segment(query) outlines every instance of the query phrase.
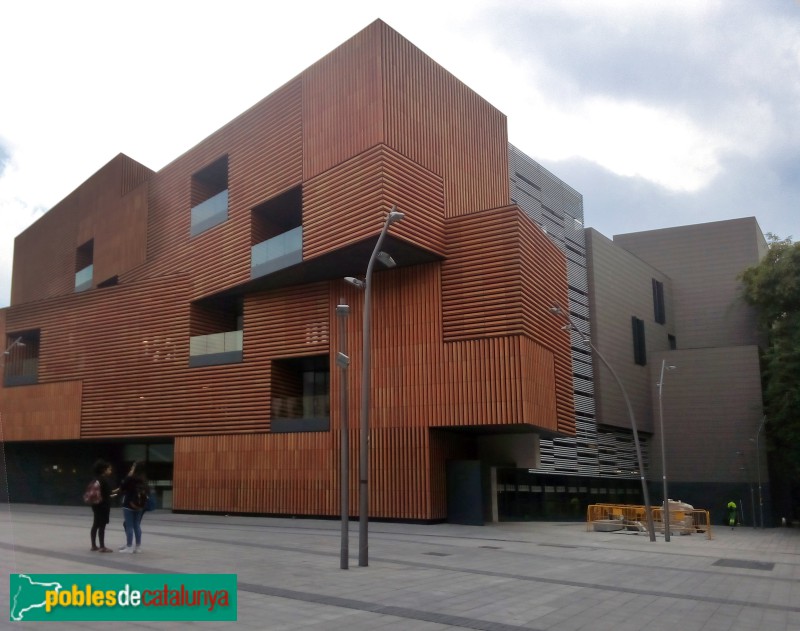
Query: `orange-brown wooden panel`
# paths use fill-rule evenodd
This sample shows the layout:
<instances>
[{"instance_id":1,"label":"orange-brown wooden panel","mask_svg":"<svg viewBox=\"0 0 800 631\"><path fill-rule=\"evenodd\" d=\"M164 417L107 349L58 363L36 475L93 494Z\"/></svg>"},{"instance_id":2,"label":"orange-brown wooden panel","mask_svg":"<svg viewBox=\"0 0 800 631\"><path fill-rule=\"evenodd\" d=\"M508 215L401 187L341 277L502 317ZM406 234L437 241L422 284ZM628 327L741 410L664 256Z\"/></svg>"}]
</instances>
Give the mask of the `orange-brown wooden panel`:
<instances>
[{"instance_id":1,"label":"orange-brown wooden panel","mask_svg":"<svg viewBox=\"0 0 800 631\"><path fill-rule=\"evenodd\" d=\"M445 250L444 225L444 195L441 178L416 164L386 146L378 145L310 180L303 187L303 255L305 259L327 253L378 234L383 226L387 211L394 205L407 214L405 220L393 226L391 234L442 256Z\"/></svg>"},{"instance_id":2,"label":"orange-brown wooden panel","mask_svg":"<svg viewBox=\"0 0 800 631\"><path fill-rule=\"evenodd\" d=\"M150 217L148 233L148 265L121 279L124 283L176 273L188 273L193 279L192 299L197 299L250 279L251 212L254 207L302 182L302 150L301 85L297 78L280 88L160 171L150 184ZM190 237L192 175L224 156L228 157L228 220L194 237Z\"/></svg>"},{"instance_id":3,"label":"orange-brown wooden panel","mask_svg":"<svg viewBox=\"0 0 800 631\"><path fill-rule=\"evenodd\" d=\"M94 254L100 264L100 269L95 271L95 283L143 263L144 227L147 217L146 199L138 192L123 195L123 187L139 180L140 187L153 172L120 153L16 238L15 245L11 303L16 304L66 295L75 291L76 249L94 238ZM130 244L120 250L116 242L107 243L106 238L113 231L126 235Z\"/></svg>"},{"instance_id":4,"label":"orange-brown wooden panel","mask_svg":"<svg viewBox=\"0 0 800 631\"><path fill-rule=\"evenodd\" d=\"M373 24L351 38L302 73L303 95L304 179L309 180L320 174L383 141L383 86L381 72L380 30Z\"/></svg>"},{"instance_id":5,"label":"orange-brown wooden panel","mask_svg":"<svg viewBox=\"0 0 800 631\"><path fill-rule=\"evenodd\" d=\"M494 107L395 31L380 21L369 27L381 30L383 41L382 73L386 98L385 113L386 143L404 155L442 177L445 189L446 217L510 204L508 177L508 145L506 117Z\"/></svg>"},{"instance_id":6,"label":"orange-brown wooden panel","mask_svg":"<svg viewBox=\"0 0 800 631\"><path fill-rule=\"evenodd\" d=\"M0 388L0 416L2 420L3 439L7 441L54 440L76 439L80 437L81 403L82 389L80 381L62 381L55 383L4 388Z\"/></svg>"}]
</instances>

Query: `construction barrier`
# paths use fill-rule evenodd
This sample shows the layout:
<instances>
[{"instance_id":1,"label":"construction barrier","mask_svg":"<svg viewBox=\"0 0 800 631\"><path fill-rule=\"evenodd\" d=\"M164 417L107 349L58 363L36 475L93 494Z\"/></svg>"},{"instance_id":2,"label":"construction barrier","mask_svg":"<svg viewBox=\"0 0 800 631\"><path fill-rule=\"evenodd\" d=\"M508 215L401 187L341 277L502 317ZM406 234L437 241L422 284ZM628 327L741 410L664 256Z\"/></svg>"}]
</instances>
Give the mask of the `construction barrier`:
<instances>
[{"instance_id":1,"label":"construction barrier","mask_svg":"<svg viewBox=\"0 0 800 631\"><path fill-rule=\"evenodd\" d=\"M587 507L587 531L591 529L604 532L621 531L647 532L647 515L645 506L639 505L611 504L592 504ZM698 532L705 532L708 540L712 539L710 516L708 510L696 509L686 504L670 501L670 535L686 535ZM655 531L664 533L663 506L651 507Z\"/></svg>"}]
</instances>

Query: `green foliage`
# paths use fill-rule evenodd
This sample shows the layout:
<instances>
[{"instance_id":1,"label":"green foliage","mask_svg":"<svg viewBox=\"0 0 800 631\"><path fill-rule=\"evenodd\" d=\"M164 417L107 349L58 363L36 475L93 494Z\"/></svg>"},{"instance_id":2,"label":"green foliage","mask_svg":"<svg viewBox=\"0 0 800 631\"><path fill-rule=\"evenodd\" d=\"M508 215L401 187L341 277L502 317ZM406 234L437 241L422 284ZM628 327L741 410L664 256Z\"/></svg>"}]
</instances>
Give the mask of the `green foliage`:
<instances>
[{"instance_id":1,"label":"green foliage","mask_svg":"<svg viewBox=\"0 0 800 631\"><path fill-rule=\"evenodd\" d=\"M759 327L768 342L764 354L764 396L768 422L767 426L772 452L784 474L800 481L800 243L768 234L769 252L758 265L748 268L741 276L744 286L743 296L746 302L757 308Z\"/></svg>"}]
</instances>

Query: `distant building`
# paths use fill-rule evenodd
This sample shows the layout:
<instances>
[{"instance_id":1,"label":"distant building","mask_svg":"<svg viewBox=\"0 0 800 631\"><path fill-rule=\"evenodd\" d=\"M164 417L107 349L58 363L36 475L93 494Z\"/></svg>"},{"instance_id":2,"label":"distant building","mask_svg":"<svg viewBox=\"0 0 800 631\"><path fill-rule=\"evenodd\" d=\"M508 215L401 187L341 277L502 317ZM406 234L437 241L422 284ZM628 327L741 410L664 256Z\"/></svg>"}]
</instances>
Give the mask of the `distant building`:
<instances>
[{"instance_id":1,"label":"distant building","mask_svg":"<svg viewBox=\"0 0 800 631\"><path fill-rule=\"evenodd\" d=\"M769 481L762 423L763 417L758 335L754 310L743 302L738 275L764 257L768 245L754 217L613 236L613 241L589 228L586 235L593 342L610 362L626 387L640 430L652 437L649 441L650 477L655 502L660 502L662 468L658 385L663 364L665 369L661 397L663 409L666 464L670 496L720 514L730 498L742 505L748 525L762 513L769 522ZM622 395L610 374L601 368L594 376L597 425L607 427L631 427ZM759 506L759 482L764 506Z\"/></svg>"}]
</instances>

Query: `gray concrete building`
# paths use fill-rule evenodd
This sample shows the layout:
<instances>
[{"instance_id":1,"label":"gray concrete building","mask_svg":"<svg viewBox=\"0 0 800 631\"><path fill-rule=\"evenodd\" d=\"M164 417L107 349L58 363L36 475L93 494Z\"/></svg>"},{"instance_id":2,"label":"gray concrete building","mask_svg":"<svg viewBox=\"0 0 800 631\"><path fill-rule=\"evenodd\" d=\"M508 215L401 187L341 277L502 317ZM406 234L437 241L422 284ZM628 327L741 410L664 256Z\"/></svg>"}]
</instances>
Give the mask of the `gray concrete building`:
<instances>
[{"instance_id":1,"label":"gray concrete building","mask_svg":"<svg viewBox=\"0 0 800 631\"><path fill-rule=\"evenodd\" d=\"M736 501L745 524L761 524L761 515L770 526L769 485L764 435L758 336L754 311L742 301L739 274L766 254L767 243L754 217L613 236L613 241L590 228L586 232L587 266L593 343L616 369L628 392L638 424L649 448L650 466L648 472L654 503L662 500L661 483L665 463L670 497L710 510L718 520L729 500ZM607 370L595 369L594 382L597 427L630 427L630 421L620 390ZM664 462L661 457L660 409L663 413Z\"/></svg>"}]
</instances>

